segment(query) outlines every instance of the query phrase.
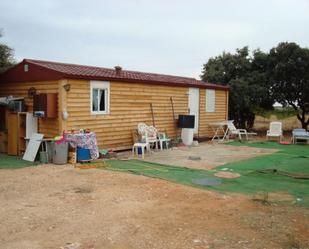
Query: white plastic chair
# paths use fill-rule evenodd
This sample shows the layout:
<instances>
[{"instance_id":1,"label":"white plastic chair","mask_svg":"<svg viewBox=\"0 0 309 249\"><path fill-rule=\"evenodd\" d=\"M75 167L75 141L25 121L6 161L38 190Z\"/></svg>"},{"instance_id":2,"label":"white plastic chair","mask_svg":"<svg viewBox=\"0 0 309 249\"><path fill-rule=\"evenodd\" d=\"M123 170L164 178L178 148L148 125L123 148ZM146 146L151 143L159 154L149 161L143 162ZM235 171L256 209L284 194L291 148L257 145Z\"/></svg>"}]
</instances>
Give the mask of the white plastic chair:
<instances>
[{"instance_id":1,"label":"white plastic chair","mask_svg":"<svg viewBox=\"0 0 309 249\"><path fill-rule=\"evenodd\" d=\"M305 142L309 143L309 131L308 133L305 129L301 128L295 128L297 129L293 129L292 134L292 140L293 144L297 143L298 140L307 141Z\"/></svg>"},{"instance_id":2,"label":"white plastic chair","mask_svg":"<svg viewBox=\"0 0 309 249\"><path fill-rule=\"evenodd\" d=\"M146 138L146 142L150 144L150 145L154 144L155 146L156 151L158 148L158 142L159 142L157 134L158 134L158 133L157 129L153 126L149 126L147 127Z\"/></svg>"},{"instance_id":3,"label":"white plastic chair","mask_svg":"<svg viewBox=\"0 0 309 249\"><path fill-rule=\"evenodd\" d=\"M245 135L246 136L246 140L248 140L248 134L246 129L237 129L234 124L233 121L234 120L229 120L227 124L229 132L229 136L232 135L237 135L239 138L239 140L243 140L242 139L241 135Z\"/></svg>"},{"instance_id":4,"label":"white plastic chair","mask_svg":"<svg viewBox=\"0 0 309 249\"><path fill-rule=\"evenodd\" d=\"M154 143L156 150L158 147L158 141L159 141L157 137L157 130L155 127L151 126L147 126L147 125L143 123L139 123L138 126L138 132L142 137L143 142L147 143L147 148L150 152L150 148Z\"/></svg>"},{"instance_id":5,"label":"white plastic chair","mask_svg":"<svg viewBox=\"0 0 309 249\"><path fill-rule=\"evenodd\" d=\"M272 137L278 137L280 142L282 138L282 123L277 121L273 122L272 123L271 121L269 130L267 130L267 135L266 133L267 139L268 139Z\"/></svg>"},{"instance_id":6,"label":"white plastic chair","mask_svg":"<svg viewBox=\"0 0 309 249\"><path fill-rule=\"evenodd\" d=\"M144 135L146 134L147 128L148 126L144 123L139 123L138 126L138 133L143 136Z\"/></svg>"},{"instance_id":7,"label":"white plastic chair","mask_svg":"<svg viewBox=\"0 0 309 249\"><path fill-rule=\"evenodd\" d=\"M160 149L162 152L163 148L164 142L165 144L167 149L168 149L170 141L172 140L166 136L166 133L158 132L158 137L160 145Z\"/></svg>"}]
</instances>

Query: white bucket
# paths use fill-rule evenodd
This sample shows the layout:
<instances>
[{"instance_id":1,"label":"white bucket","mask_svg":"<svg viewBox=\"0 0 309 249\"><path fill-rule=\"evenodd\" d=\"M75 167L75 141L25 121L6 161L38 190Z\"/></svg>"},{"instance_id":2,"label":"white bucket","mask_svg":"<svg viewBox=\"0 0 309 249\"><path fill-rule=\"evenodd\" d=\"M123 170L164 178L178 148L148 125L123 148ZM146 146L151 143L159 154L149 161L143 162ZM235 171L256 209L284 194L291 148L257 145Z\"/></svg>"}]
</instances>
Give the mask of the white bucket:
<instances>
[{"instance_id":1,"label":"white bucket","mask_svg":"<svg viewBox=\"0 0 309 249\"><path fill-rule=\"evenodd\" d=\"M194 131L194 129L187 128L183 128L182 130L181 137L183 143L188 146L192 145L193 141Z\"/></svg>"}]
</instances>

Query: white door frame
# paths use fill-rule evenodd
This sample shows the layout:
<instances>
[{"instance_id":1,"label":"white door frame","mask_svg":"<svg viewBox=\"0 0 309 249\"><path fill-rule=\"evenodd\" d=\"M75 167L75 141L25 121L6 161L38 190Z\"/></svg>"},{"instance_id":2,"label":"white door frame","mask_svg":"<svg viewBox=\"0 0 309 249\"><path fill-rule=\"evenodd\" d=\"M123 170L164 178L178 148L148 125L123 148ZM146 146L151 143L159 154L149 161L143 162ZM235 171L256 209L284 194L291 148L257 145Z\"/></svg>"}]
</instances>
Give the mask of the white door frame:
<instances>
[{"instance_id":1,"label":"white door frame","mask_svg":"<svg viewBox=\"0 0 309 249\"><path fill-rule=\"evenodd\" d=\"M195 115L195 123L194 134L198 134L199 126L199 88L189 88L188 101L189 114L191 115Z\"/></svg>"}]
</instances>

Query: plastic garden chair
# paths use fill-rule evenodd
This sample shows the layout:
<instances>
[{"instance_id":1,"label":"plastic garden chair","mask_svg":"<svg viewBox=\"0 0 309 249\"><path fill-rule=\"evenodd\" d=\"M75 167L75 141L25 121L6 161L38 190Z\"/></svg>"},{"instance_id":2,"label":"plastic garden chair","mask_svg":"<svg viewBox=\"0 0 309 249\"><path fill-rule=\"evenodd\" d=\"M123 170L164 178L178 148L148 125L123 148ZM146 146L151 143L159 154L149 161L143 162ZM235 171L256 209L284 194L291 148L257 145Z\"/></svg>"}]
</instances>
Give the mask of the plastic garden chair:
<instances>
[{"instance_id":1,"label":"plastic garden chair","mask_svg":"<svg viewBox=\"0 0 309 249\"><path fill-rule=\"evenodd\" d=\"M147 126L147 125L143 123L139 123L138 126L138 131L139 133L142 137L142 142L148 143L147 144L147 149L150 150L151 145L153 145L154 144L156 149L158 149L158 141L159 141L157 137L157 130L155 127L151 126Z\"/></svg>"},{"instance_id":2,"label":"plastic garden chair","mask_svg":"<svg viewBox=\"0 0 309 249\"><path fill-rule=\"evenodd\" d=\"M242 135L245 135L247 141L248 139L248 133L246 129L237 129L234 124L233 121L234 120L229 120L227 124L229 132L229 136L231 135L235 135L236 137L236 134L239 138L239 140L242 140Z\"/></svg>"},{"instance_id":3,"label":"plastic garden chair","mask_svg":"<svg viewBox=\"0 0 309 249\"><path fill-rule=\"evenodd\" d=\"M155 145L155 148L157 151L158 147L158 142L159 142L157 134L158 134L158 133L157 129L153 126L149 126L147 127L146 136L146 142L150 145ZM150 150L150 146L149 147Z\"/></svg>"},{"instance_id":4,"label":"plastic garden chair","mask_svg":"<svg viewBox=\"0 0 309 249\"><path fill-rule=\"evenodd\" d=\"M292 141L294 144L298 141L296 140L306 140L308 144L309 140L309 131L308 133L305 129L301 128L295 128L297 129L293 129L292 134Z\"/></svg>"},{"instance_id":5,"label":"plastic garden chair","mask_svg":"<svg viewBox=\"0 0 309 249\"><path fill-rule=\"evenodd\" d=\"M167 137L166 133L160 132L158 132L158 136L160 145L160 149L162 152L164 144L165 143L167 149L168 149L170 141L171 141L171 139Z\"/></svg>"},{"instance_id":6,"label":"plastic garden chair","mask_svg":"<svg viewBox=\"0 0 309 249\"><path fill-rule=\"evenodd\" d=\"M270 127L266 134L267 138L268 139L272 137L278 137L280 142L281 142L282 136L282 124L283 123L275 121L277 122L272 122L270 123Z\"/></svg>"}]
</instances>

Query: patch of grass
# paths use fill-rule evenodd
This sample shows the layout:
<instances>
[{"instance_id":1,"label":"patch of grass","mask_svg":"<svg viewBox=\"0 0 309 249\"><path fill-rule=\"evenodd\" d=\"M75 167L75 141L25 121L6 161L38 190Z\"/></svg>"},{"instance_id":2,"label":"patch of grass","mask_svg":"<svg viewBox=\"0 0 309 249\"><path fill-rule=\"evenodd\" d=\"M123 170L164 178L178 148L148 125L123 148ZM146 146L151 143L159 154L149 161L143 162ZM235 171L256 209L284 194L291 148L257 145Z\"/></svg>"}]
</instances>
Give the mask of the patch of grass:
<instances>
[{"instance_id":1,"label":"patch of grass","mask_svg":"<svg viewBox=\"0 0 309 249\"><path fill-rule=\"evenodd\" d=\"M0 169L17 169L32 166L36 165L36 163L30 162L21 159L23 158L16 156L10 156L5 154L1 154L0 152Z\"/></svg>"}]
</instances>

